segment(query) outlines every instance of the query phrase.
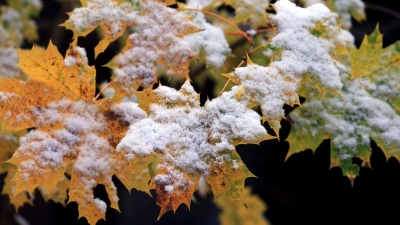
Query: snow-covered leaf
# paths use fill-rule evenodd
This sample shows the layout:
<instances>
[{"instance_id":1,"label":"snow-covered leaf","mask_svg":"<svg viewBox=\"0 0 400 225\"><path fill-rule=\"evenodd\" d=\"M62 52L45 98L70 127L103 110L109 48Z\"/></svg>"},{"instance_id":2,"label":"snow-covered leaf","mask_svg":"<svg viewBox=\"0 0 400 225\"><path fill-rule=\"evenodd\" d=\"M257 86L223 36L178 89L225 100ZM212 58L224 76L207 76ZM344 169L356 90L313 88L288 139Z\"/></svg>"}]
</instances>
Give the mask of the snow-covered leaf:
<instances>
[{"instance_id":1,"label":"snow-covered leaf","mask_svg":"<svg viewBox=\"0 0 400 225\"><path fill-rule=\"evenodd\" d=\"M189 207L193 192L197 189L197 185L202 174L210 184L215 196L225 193L233 199L243 200L243 188L245 178L252 176L235 151L235 146L239 144L252 143L257 143L268 138L266 131L260 122L260 116L235 99L237 88L231 92L224 93L221 97L208 102L201 108L198 95L187 80L179 91L165 86L160 86L153 91L159 100L159 104L151 104L149 117L131 125L128 132L117 147L117 151L125 155L127 159L133 162L156 154L160 154L160 160L151 184L153 188L157 188L157 204L161 206L160 216L169 210L176 210L179 205L184 203Z\"/></svg>"}]
</instances>

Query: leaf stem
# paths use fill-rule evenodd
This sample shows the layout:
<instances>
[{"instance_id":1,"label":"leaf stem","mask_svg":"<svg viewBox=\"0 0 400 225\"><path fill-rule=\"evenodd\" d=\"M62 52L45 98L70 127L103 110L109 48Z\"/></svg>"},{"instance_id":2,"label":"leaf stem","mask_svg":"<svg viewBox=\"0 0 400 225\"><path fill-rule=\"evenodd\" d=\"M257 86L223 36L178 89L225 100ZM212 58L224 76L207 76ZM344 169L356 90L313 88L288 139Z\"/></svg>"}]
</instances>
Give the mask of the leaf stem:
<instances>
[{"instance_id":1,"label":"leaf stem","mask_svg":"<svg viewBox=\"0 0 400 225\"><path fill-rule=\"evenodd\" d=\"M400 19L400 13L396 12L396 11L389 8L373 4L365 2L364 5L365 3L366 8L372 9L377 11L381 11L382 12L390 15L398 19Z\"/></svg>"},{"instance_id":2,"label":"leaf stem","mask_svg":"<svg viewBox=\"0 0 400 225\"><path fill-rule=\"evenodd\" d=\"M234 27L234 28L238 30L238 31L242 36L246 38L246 39L250 44L254 44L252 39L244 32L237 26L234 23L219 15L211 12L198 9L190 8L184 8L182 9L176 9L179 11L187 10L190 11L194 11L201 12L205 14L211 15L220 19Z\"/></svg>"},{"instance_id":3,"label":"leaf stem","mask_svg":"<svg viewBox=\"0 0 400 225\"><path fill-rule=\"evenodd\" d=\"M224 91L231 80L230 78L229 78L222 89L218 96L219 98L221 96ZM236 68L240 67L245 61L243 59L238 66Z\"/></svg>"},{"instance_id":4,"label":"leaf stem","mask_svg":"<svg viewBox=\"0 0 400 225\"><path fill-rule=\"evenodd\" d=\"M113 81L111 81L97 94L93 100L96 101L105 90L111 85Z\"/></svg>"},{"instance_id":5,"label":"leaf stem","mask_svg":"<svg viewBox=\"0 0 400 225\"><path fill-rule=\"evenodd\" d=\"M249 52L250 54L262 47L266 47L267 46L263 44L261 45L260 45L253 49Z\"/></svg>"},{"instance_id":6,"label":"leaf stem","mask_svg":"<svg viewBox=\"0 0 400 225\"><path fill-rule=\"evenodd\" d=\"M243 35L242 32L230 31L224 31L225 34L232 35L241 35L242 36Z\"/></svg>"},{"instance_id":7,"label":"leaf stem","mask_svg":"<svg viewBox=\"0 0 400 225\"><path fill-rule=\"evenodd\" d=\"M260 29L256 31L258 35L259 32L260 33L264 33L269 31L274 30L272 27L271 28L261 29Z\"/></svg>"}]
</instances>

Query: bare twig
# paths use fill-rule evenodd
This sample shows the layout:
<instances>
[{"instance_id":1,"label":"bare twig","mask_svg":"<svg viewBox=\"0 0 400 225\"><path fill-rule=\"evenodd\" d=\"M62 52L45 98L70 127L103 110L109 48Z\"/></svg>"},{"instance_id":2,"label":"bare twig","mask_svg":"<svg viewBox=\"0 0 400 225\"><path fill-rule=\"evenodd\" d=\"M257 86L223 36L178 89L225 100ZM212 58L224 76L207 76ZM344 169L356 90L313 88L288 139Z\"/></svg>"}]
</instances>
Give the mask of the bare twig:
<instances>
[{"instance_id":1,"label":"bare twig","mask_svg":"<svg viewBox=\"0 0 400 225\"><path fill-rule=\"evenodd\" d=\"M201 12L205 14L211 15L220 19L234 27L236 29L240 32L242 36L246 38L247 41L251 44L253 44L253 40L244 32L237 26L234 23L219 15L211 12L198 9L190 8L185 8L181 9L176 9L179 11L187 10L190 11L194 11Z\"/></svg>"},{"instance_id":2,"label":"bare twig","mask_svg":"<svg viewBox=\"0 0 400 225\"><path fill-rule=\"evenodd\" d=\"M96 101L100 96L112 83L112 81L111 81L97 94L93 100Z\"/></svg>"}]
</instances>

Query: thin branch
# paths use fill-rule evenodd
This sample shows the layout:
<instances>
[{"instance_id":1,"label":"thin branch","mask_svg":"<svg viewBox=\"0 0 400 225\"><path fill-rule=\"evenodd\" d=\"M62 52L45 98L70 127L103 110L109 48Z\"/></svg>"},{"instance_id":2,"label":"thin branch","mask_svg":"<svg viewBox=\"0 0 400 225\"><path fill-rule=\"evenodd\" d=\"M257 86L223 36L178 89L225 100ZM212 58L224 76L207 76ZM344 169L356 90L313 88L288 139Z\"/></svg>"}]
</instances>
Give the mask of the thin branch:
<instances>
[{"instance_id":1,"label":"thin branch","mask_svg":"<svg viewBox=\"0 0 400 225\"><path fill-rule=\"evenodd\" d=\"M229 78L222 89L218 96L219 98L221 96L224 91L231 80L230 78ZM243 59L238 66L236 68L240 67L245 61Z\"/></svg>"},{"instance_id":2,"label":"thin branch","mask_svg":"<svg viewBox=\"0 0 400 225\"><path fill-rule=\"evenodd\" d=\"M263 45L260 45L253 49L249 52L250 54L259 49L263 47L267 47L266 46L262 44Z\"/></svg>"},{"instance_id":3,"label":"thin branch","mask_svg":"<svg viewBox=\"0 0 400 225\"><path fill-rule=\"evenodd\" d=\"M258 33L263 33L268 32L272 30L274 30L274 28L270 27L272 28L260 29L256 31L258 35Z\"/></svg>"},{"instance_id":4,"label":"thin branch","mask_svg":"<svg viewBox=\"0 0 400 225\"><path fill-rule=\"evenodd\" d=\"M237 26L234 23L219 15L211 12L198 9L190 8L184 8L182 9L176 9L179 11L187 10L190 11L194 11L201 12L205 14L211 15L220 19L229 24L239 31L243 37L245 37L247 41L251 44L253 44L253 40L244 32Z\"/></svg>"},{"instance_id":5,"label":"thin branch","mask_svg":"<svg viewBox=\"0 0 400 225\"><path fill-rule=\"evenodd\" d=\"M96 101L100 96L112 83L112 81L111 81L97 94L93 100Z\"/></svg>"},{"instance_id":6,"label":"thin branch","mask_svg":"<svg viewBox=\"0 0 400 225\"><path fill-rule=\"evenodd\" d=\"M225 34L232 35L241 35L242 36L243 35L242 32L230 31L224 31Z\"/></svg>"},{"instance_id":7,"label":"thin branch","mask_svg":"<svg viewBox=\"0 0 400 225\"><path fill-rule=\"evenodd\" d=\"M229 78L222 89L218 96L219 98L221 96L224 91L231 80L230 78Z\"/></svg>"},{"instance_id":8,"label":"thin branch","mask_svg":"<svg viewBox=\"0 0 400 225\"><path fill-rule=\"evenodd\" d=\"M365 2L364 1L365 6L370 9L377 10L375 11L380 11L387 14L392 15L392 16L398 18L396 19L400 19L400 13L397 12L391 9L381 6Z\"/></svg>"}]
</instances>

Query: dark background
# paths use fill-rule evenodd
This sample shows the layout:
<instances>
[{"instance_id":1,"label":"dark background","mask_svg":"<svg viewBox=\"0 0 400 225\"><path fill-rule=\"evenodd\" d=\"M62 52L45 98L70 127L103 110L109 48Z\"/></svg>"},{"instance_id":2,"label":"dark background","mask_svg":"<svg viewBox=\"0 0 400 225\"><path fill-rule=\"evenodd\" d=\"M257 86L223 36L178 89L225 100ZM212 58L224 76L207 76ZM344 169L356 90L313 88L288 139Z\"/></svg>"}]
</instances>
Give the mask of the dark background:
<instances>
[{"instance_id":1,"label":"dark background","mask_svg":"<svg viewBox=\"0 0 400 225\"><path fill-rule=\"evenodd\" d=\"M398 160L392 157L388 160L372 140L371 168L362 168L352 187L348 178L343 176L339 167L330 168L330 140L325 140L315 152L308 150L293 155L285 162L285 158L290 145L285 141L290 129L290 124L283 120L280 133L281 141L273 140L263 142L259 145L242 145L237 147L238 152L252 173L259 177L246 179L246 186L253 187L253 193L258 195L268 204L269 208L265 215L273 225L327 224L400 224L400 165ZM121 213L109 208L106 215L107 222L101 220L97 224L156 224L160 225L167 224L218 224L219 209L215 206L211 194L205 199L194 193L198 203L192 202L190 213L186 206L181 205L175 214L171 211L167 213L156 223L159 208L156 204L156 199L136 190L128 191L118 180L113 179L117 186ZM367 21L360 24L354 21L352 31L356 39L356 45L360 44L365 34L371 33L379 22L380 31L384 34L384 47L400 39L400 10L395 1L385 0L368 0L366 9ZM37 18L40 40L36 43L41 46L47 46L50 38L64 56L72 36L72 32L58 26L69 17L64 13L72 10L72 5L65 0L63 5L56 1L45 0L41 16ZM87 224L86 219L78 219L77 203L71 203L64 207L51 201L46 202L37 194L34 200L34 207L27 204L18 211L32 225L61 224ZM89 34L86 38L79 38L78 44L87 49L90 64L96 66L98 82L109 79L110 70L101 66L114 57L120 50L119 44L114 43L94 61L93 50L98 41L96 34ZM14 221L15 209L9 203L8 197L3 195L0 199L0 225L18 224ZM196 88L201 95L201 99L214 98L212 94L213 81L208 78L206 87L202 89ZM95 195L109 203L103 186L99 185L95 190ZM397 17L386 13L387 9L397 12ZM2 186L5 174L0 176L0 190ZM286 114L292 110L290 106L285 106ZM360 160L354 158L354 162L360 164ZM27 43L23 46L29 48L31 44Z\"/></svg>"}]
</instances>

